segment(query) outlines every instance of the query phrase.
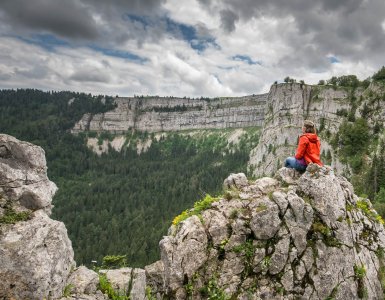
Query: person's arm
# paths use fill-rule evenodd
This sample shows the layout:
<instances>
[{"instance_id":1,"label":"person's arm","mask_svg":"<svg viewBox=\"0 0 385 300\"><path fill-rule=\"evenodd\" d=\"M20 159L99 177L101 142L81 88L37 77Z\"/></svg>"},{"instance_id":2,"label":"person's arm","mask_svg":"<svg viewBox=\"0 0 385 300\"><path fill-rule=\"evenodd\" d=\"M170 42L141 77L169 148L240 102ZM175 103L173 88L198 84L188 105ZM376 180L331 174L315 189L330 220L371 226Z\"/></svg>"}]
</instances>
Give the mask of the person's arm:
<instances>
[{"instance_id":1,"label":"person's arm","mask_svg":"<svg viewBox=\"0 0 385 300\"><path fill-rule=\"evenodd\" d=\"M295 157L295 158L299 160L303 158L307 147L308 141L308 140L305 136L301 136L299 140L299 145L298 143L297 151Z\"/></svg>"}]
</instances>

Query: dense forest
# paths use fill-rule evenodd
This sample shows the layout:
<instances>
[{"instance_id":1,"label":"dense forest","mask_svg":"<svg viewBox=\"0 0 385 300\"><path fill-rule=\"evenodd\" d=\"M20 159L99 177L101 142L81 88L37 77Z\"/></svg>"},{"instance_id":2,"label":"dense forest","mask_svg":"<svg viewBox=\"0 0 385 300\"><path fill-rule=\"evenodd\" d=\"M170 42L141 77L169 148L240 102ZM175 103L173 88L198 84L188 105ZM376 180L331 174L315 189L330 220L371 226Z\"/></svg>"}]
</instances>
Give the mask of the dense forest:
<instances>
[{"instance_id":1,"label":"dense forest","mask_svg":"<svg viewBox=\"0 0 385 300\"><path fill-rule=\"evenodd\" d=\"M102 112L112 108L112 99L107 97L65 92L43 92L36 90L0 90L0 131L41 146L46 150L49 178L57 184L59 189L54 198L53 218L59 219L65 223L72 241L77 263L90 266L93 260L100 262L105 255L126 255L127 263L131 266L143 266L159 259L159 241L167 232L173 218L206 194L215 194L221 192L223 179L231 172L246 172L249 152L258 142L259 128L246 128L238 144L229 143L227 139L233 130L214 130L197 133L169 133L156 140L153 134L129 132L125 135L131 146L125 148L119 153L110 148L108 154L97 155L86 147L87 134L73 135L68 131L85 112ZM146 139L152 139L152 146L145 152L137 153L135 144ZM101 138L112 138L104 134Z\"/></svg>"}]
</instances>

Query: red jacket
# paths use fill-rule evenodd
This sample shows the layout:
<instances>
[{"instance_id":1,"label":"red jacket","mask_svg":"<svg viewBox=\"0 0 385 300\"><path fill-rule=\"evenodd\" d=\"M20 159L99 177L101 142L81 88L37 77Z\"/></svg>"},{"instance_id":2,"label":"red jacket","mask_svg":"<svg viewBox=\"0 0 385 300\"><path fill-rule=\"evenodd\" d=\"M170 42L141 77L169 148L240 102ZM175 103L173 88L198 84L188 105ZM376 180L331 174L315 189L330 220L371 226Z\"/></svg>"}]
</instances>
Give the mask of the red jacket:
<instances>
[{"instance_id":1,"label":"red jacket","mask_svg":"<svg viewBox=\"0 0 385 300\"><path fill-rule=\"evenodd\" d=\"M320 144L320 140L316 134L314 133L306 133L302 135L301 135L299 139L299 142L297 150L295 157L298 160L303 159L301 158L306 159L305 160L307 164L314 163L315 163L321 166L323 165L320 159L320 150L321 146Z\"/></svg>"}]
</instances>

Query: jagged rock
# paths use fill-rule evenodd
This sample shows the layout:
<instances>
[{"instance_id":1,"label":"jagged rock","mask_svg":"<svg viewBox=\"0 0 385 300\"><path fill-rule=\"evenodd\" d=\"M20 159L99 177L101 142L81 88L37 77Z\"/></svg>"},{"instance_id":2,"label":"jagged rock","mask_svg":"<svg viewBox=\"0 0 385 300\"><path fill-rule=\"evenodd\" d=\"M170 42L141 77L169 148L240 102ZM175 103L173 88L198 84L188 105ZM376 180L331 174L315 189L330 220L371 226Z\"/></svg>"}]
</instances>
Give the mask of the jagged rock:
<instances>
[{"instance_id":1,"label":"jagged rock","mask_svg":"<svg viewBox=\"0 0 385 300\"><path fill-rule=\"evenodd\" d=\"M50 219L46 213L50 214L52 197L56 190L56 185L47 179L47 168L43 149L29 143L20 141L13 137L1 133L0 138L0 199L0 216L4 220L9 220L0 224L0 299L56 299L61 297L63 290L67 283L67 278L74 265L72 246L63 223Z\"/></svg>"},{"instance_id":2,"label":"jagged rock","mask_svg":"<svg viewBox=\"0 0 385 300\"><path fill-rule=\"evenodd\" d=\"M296 184L297 180L301 177L302 174L298 171L294 169L285 168L281 168L276 172L275 177L277 180L281 181L281 183L289 185Z\"/></svg>"},{"instance_id":3,"label":"jagged rock","mask_svg":"<svg viewBox=\"0 0 385 300\"><path fill-rule=\"evenodd\" d=\"M369 299L381 299L382 293L381 278L385 262L382 254L385 248L385 231L368 201L357 197L347 180L339 176L335 176L329 169L311 166L302 176L292 172L294 178L288 178L291 170L280 170L278 174L285 174L286 180L262 178L253 183L244 184L237 186L239 193L219 200L199 216L192 216L174 227L173 232L174 236L167 236L160 242L164 271L162 296L174 299L207 299L214 295L238 299L343 299L358 299L364 295Z\"/></svg>"},{"instance_id":4,"label":"jagged rock","mask_svg":"<svg viewBox=\"0 0 385 300\"><path fill-rule=\"evenodd\" d=\"M346 210L345 208L347 199L346 200L343 186L341 186L339 179L332 174L328 174L326 168L322 168L314 164L310 164L308 167L309 170L298 181L299 192L300 190L312 205L317 212L324 223L329 227L334 226L338 219L344 217Z\"/></svg>"},{"instance_id":5,"label":"jagged rock","mask_svg":"<svg viewBox=\"0 0 385 300\"><path fill-rule=\"evenodd\" d=\"M207 260L207 251L208 240L205 229L200 220L197 216L193 216L181 222L181 225L175 236L168 236L161 240L160 243L161 257L164 265L165 273L165 285L168 286L171 291L177 291L183 284L186 277L191 279L194 274Z\"/></svg>"},{"instance_id":6,"label":"jagged rock","mask_svg":"<svg viewBox=\"0 0 385 300\"><path fill-rule=\"evenodd\" d=\"M84 266L81 266L75 270L74 271L70 276L68 280L68 285L71 285L71 293L81 295L81 294L85 294L89 295L91 294L95 294L97 290L97 286L99 283L99 277L97 273L91 270L90 270Z\"/></svg>"},{"instance_id":7,"label":"jagged rock","mask_svg":"<svg viewBox=\"0 0 385 300\"><path fill-rule=\"evenodd\" d=\"M290 236L288 233L287 229L283 227L278 234L278 236L280 239L275 246L274 252L271 257L269 269L269 273L274 275L279 273L284 268L288 258L289 252L290 240Z\"/></svg>"},{"instance_id":8,"label":"jagged rock","mask_svg":"<svg viewBox=\"0 0 385 300\"><path fill-rule=\"evenodd\" d=\"M60 300L106 300L109 298L100 291L96 291L96 293L91 295L85 294L81 294L72 296L64 297L60 298Z\"/></svg>"},{"instance_id":9,"label":"jagged rock","mask_svg":"<svg viewBox=\"0 0 385 300\"><path fill-rule=\"evenodd\" d=\"M248 185L248 182L246 177L244 173L239 173L237 174L232 174L227 178L224 181L223 185L224 189L233 189L231 188L239 189Z\"/></svg>"},{"instance_id":10,"label":"jagged rock","mask_svg":"<svg viewBox=\"0 0 385 300\"><path fill-rule=\"evenodd\" d=\"M266 194L274 190L274 188L278 185L278 181L272 178L266 177L262 177L264 178L257 179L255 182L255 184L262 193Z\"/></svg>"},{"instance_id":11,"label":"jagged rock","mask_svg":"<svg viewBox=\"0 0 385 300\"><path fill-rule=\"evenodd\" d=\"M56 185L48 179L46 163L44 150L42 148L29 143L20 141L13 137L5 134L0 134L0 145L3 150L0 156L0 186L2 187L3 193L14 205L18 205L28 209L35 210L44 208L49 214L51 209L51 204L52 198L57 189Z\"/></svg>"},{"instance_id":12,"label":"jagged rock","mask_svg":"<svg viewBox=\"0 0 385 300\"><path fill-rule=\"evenodd\" d=\"M66 229L63 223L51 219L41 210L34 212L31 220L19 222L6 228L2 228L0 235L0 299L39 299L47 298L58 299L62 294L62 292L67 283L67 278L73 266L74 268L73 252L70 240L68 238Z\"/></svg>"},{"instance_id":13,"label":"jagged rock","mask_svg":"<svg viewBox=\"0 0 385 300\"><path fill-rule=\"evenodd\" d=\"M262 239L266 240L272 238L276 233L278 231L281 224L281 220L279 217L279 209L277 205L266 197L265 197L257 201L250 203L251 214L250 227L254 235L257 239Z\"/></svg>"},{"instance_id":14,"label":"jagged rock","mask_svg":"<svg viewBox=\"0 0 385 300\"><path fill-rule=\"evenodd\" d=\"M109 270L101 270L100 273L105 275L107 279L111 284L114 290L120 295L129 295L130 299L135 300L144 300L145 298L146 278L145 274L145 270L141 269L133 268L119 268L121 269Z\"/></svg>"},{"instance_id":15,"label":"jagged rock","mask_svg":"<svg viewBox=\"0 0 385 300\"><path fill-rule=\"evenodd\" d=\"M160 259L159 261L145 267L145 269L146 281L147 285L151 287L151 292L156 295L159 295L159 293L164 292L163 287L164 268L163 263Z\"/></svg>"}]
</instances>

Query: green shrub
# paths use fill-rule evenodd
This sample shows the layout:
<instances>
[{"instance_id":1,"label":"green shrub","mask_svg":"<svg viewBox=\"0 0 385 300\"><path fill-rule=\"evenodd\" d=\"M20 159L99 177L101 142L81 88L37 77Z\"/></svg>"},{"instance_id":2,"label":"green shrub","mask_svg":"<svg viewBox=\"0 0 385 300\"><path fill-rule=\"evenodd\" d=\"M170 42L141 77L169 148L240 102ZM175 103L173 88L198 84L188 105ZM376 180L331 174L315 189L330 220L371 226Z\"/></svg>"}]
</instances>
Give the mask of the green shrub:
<instances>
[{"instance_id":1,"label":"green shrub","mask_svg":"<svg viewBox=\"0 0 385 300\"><path fill-rule=\"evenodd\" d=\"M102 274L100 274L99 277L99 288L102 292L103 294L107 294L109 298L109 299L116 300L130 300L129 294L128 290L125 296L123 293L123 295L114 290L111 284L108 280L106 276Z\"/></svg>"},{"instance_id":2,"label":"green shrub","mask_svg":"<svg viewBox=\"0 0 385 300\"><path fill-rule=\"evenodd\" d=\"M111 269L119 268L124 267L128 264L127 263L126 255L108 255L104 257L103 258L102 268Z\"/></svg>"},{"instance_id":3,"label":"green shrub","mask_svg":"<svg viewBox=\"0 0 385 300\"><path fill-rule=\"evenodd\" d=\"M66 285L64 289L63 294L62 296L65 297L69 297L71 293L73 288L74 288L74 285L70 284Z\"/></svg>"},{"instance_id":4,"label":"green shrub","mask_svg":"<svg viewBox=\"0 0 385 300\"><path fill-rule=\"evenodd\" d=\"M177 225L181 222L194 215L200 216L201 212L211 207L212 203L218 201L219 198L213 197L211 195L207 194L204 199L201 200L194 203L194 208L192 209L183 211L181 214L175 217L172 223L173 225Z\"/></svg>"},{"instance_id":5,"label":"green shrub","mask_svg":"<svg viewBox=\"0 0 385 300\"><path fill-rule=\"evenodd\" d=\"M384 80L385 78L385 67L383 66L379 71L375 73L372 77L373 80Z\"/></svg>"},{"instance_id":6,"label":"green shrub","mask_svg":"<svg viewBox=\"0 0 385 300\"><path fill-rule=\"evenodd\" d=\"M29 211L17 212L12 208L10 204L7 204L4 215L0 217L0 224L14 224L20 221L26 221L30 219L31 217L31 212Z\"/></svg>"}]
</instances>

